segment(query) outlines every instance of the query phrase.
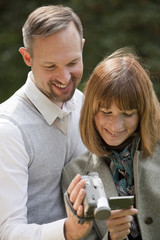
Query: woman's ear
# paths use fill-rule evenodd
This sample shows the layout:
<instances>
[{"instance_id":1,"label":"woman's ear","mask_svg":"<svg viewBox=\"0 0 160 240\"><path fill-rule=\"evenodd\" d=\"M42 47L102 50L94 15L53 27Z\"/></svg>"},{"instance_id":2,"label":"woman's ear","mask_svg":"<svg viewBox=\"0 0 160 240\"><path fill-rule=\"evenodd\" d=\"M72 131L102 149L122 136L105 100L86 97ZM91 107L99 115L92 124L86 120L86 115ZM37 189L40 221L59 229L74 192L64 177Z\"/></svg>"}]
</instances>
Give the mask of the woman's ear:
<instances>
[{"instance_id":1,"label":"woman's ear","mask_svg":"<svg viewBox=\"0 0 160 240\"><path fill-rule=\"evenodd\" d=\"M19 51L21 54L25 63L26 63L26 65L30 67L31 65L31 57L26 48L25 47L21 47L19 50Z\"/></svg>"}]
</instances>

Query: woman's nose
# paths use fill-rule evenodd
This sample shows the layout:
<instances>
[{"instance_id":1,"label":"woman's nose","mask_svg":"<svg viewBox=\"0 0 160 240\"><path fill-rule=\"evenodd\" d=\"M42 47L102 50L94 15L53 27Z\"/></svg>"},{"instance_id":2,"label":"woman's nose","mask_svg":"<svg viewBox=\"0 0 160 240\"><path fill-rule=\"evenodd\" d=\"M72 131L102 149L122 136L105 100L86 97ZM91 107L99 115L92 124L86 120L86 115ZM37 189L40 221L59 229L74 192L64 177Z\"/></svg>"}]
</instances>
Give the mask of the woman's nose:
<instances>
[{"instance_id":1,"label":"woman's nose","mask_svg":"<svg viewBox=\"0 0 160 240\"><path fill-rule=\"evenodd\" d=\"M110 123L111 129L113 132L118 132L116 131L122 130L123 124L123 122L120 116L113 116Z\"/></svg>"}]
</instances>

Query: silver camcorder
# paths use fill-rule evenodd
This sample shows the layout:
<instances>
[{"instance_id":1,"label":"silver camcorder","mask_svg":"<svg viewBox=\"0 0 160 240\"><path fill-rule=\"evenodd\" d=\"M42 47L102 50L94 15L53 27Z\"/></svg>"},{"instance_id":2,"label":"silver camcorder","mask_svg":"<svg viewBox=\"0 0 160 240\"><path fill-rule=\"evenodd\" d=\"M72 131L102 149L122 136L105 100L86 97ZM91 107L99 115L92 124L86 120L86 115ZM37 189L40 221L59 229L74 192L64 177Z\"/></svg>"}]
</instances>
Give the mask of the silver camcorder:
<instances>
[{"instance_id":1,"label":"silver camcorder","mask_svg":"<svg viewBox=\"0 0 160 240\"><path fill-rule=\"evenodd\" d=\"M102 181L100 178L98 173L96 172L92 172L87 175L81 177L84 179L86 183L85 189L86 193L83 203L84 209L84 218L87 220L91 220L95 218L99 220L103 220L107 219L110 215L111 214L111 210L109 206L108 200L106 196Z\"/></svg>"}]
</instances>

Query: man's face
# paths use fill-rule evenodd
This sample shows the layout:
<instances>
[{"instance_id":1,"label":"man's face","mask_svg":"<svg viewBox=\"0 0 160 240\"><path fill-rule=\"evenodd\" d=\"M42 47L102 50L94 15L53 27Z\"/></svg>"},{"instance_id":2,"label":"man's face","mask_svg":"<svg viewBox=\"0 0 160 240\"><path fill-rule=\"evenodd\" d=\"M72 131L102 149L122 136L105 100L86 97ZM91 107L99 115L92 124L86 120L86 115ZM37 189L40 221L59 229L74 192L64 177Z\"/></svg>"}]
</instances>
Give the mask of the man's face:
<instances>
[{"instance_id":1,"label":"man's face","mask_svg":"<svg viewBox=\"0 0 160 240\"><path fill-rule=\"evenodd\" d=\"M62 106L63 102L68 101L73 96L75 89L78 85L82 77L83 72L82 51L82 43L78 32L74 24L71 22L67 28L57 33L52 35L45 38L36 38L33 43L33 52L31 62L31 66L34 78L36 85L50 100L54 102L60 107Z\"/></svg>"}]
</instances>

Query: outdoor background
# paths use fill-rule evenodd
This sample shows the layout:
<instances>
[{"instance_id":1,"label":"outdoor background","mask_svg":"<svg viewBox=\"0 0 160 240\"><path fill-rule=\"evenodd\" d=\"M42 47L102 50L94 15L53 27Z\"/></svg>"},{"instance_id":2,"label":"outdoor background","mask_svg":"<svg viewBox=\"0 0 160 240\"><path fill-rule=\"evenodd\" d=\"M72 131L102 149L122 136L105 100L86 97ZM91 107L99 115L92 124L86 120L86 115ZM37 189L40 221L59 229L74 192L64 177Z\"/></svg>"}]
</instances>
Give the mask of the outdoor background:
<instances>
[{"instance_id":1,"label":"outdoor background","mask_svg":"<svg viewBox=\"0 0 160 240\"><path fill-rule=\"evenodd\" d=\"M28 15L36 8L43 5L56 4L61 4L72 7L76 13L80 16L84 29L84 36L86 40L83 54L84 64L84 74L79 89L83 90L85 81L87 80L93 69L100 60L114 51L119 48L127 46L134 48L139 56L142 57L145 64L150 72L155 89L160 99L160 0L67 0L62 1L54 0L50 1L44 0L0 0L0 102L5 100L10 96L20 87L25 83L28 71L31 70L24 63L20 54L18 51L19 47L23 46L21 30L24 23Z\"/></svg>"}]
</instances>

